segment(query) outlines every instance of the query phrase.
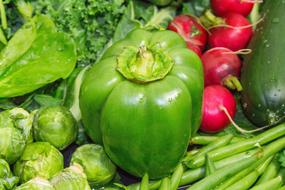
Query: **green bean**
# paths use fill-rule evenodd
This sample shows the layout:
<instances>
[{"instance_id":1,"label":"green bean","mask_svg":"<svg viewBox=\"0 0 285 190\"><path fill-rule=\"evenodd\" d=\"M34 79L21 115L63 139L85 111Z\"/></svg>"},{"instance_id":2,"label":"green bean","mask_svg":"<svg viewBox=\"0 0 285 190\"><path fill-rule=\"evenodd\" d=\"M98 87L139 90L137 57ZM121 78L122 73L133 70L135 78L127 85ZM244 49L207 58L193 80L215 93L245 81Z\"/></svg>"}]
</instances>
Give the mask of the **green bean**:
<instances>
[{"instance_id":1,"label":"green bean","mask_svg":"<svg viewBox=\"0 0 285 190\"><path fill-rule=\"evenodd\" d=\"M227 179L227 178L232 176L246 168L251 166L252 165L258 160L266 159L272 156L284 148L285 148L285 137L284 137L275 141L264 147L263 151L257 152L254 156L242 161L241 161L237 164L235 164L230 167L225 167L218 170L214 173L211 175L206 177L187 189L188 190L210 190L214 188L221 183Z\"/></svg>"},{"instance_id":2,"label":"green bean","mask_svg":"<svg viewBox=\"0 0 285 190\"><path fill-rule=\"evenodd\" d=\"M230 157L214 162L216 169L219 169L226 166L230 166L234 164L238 163L243 160L245 160L251 157L254 157L256 153L257 153L259 149L258 148L256 149L234 155ZM180 185L184 185L192 183L204 177L205 177L205 168L203 167L200 168L187 170L182 176L180 183Z\"/></svg>"},{"instance_id":3,"label":"green bean","mask_svg":"<svg viewBox=\"0 0 285 190\"><path fill-rule=\"evenodd\" d=\"M282 185L282 180L281 176L277 176L276 178L270 180L255 186L250 189L251 190L275 190L279 189Z\"/></svg>"},{"instance_id":4,"label":"green bean","mask_svg":"<svg viewBox=\"0 0 285 190\"><path fill-rule=\"evenodd\" d=\"M238 173L232 177L223 182L218 186L214 189L217 190L226 190L229 186L233 184L240 179L247 175L253 170L252 167L248 167L250 168L247 168Z\"/></svg>"},{"instance_id":5,"label":"green bean","mask_svg":"<svg viewBox=\"0 0 285 190\"><path fill-rule=\"evenodd\" d=\"M283 183L285 184L285 169L282 165L282 168L280 165L280 169L278 173L278 176L281 176L282 178Z\"/></svg>"},{"instance_id":6,"label":"green bean","mask_svg":"<svg viewBox=\"0 0 285 190\"><path fill-rule=\"evenodd\" d=\"M222 183L217 187L216 186L215 190L224 190L228 189L228 187L235 183L249 174L249 173L254 171L256 167L256 164L252 165L254 166L249 167L244 170L243 170L232 177L228 179ZM258 172L261 173L263 172L271 161L272 159L272 157L270 157L263 163L258 167Z\"/></svg>"},{"instance_id":7,"label":"green bean","mask_svg":"<svg viewBox=\"0 0 285 190\"><path fill-rule=\"evenodd\" d=\"M216 141L219 139L220 139L220 137L214 136L196 136L192 138L190 143L192 144L199 145L207 145Z\"/></svg>"},{"instance_id":8,"label":"green bean","mask_svg":"<svg viewBox=\"0 0 285 190\"><path fill-rule=\"evenodd\" d=\"M226 166L230 166L234 164L238 163L243 160L245 160L251 157L254 157L256 153L257 153L259 149L258 148L256 149L234 155L230 157L214 162L216 169L219 169ZM204 177L205 177L205 169L204 167L200 167L202 168L192 169L187 171L182 175L182 179L181 180L180 185L184 185L192 183Z\"/></svg>"},{"instance_id":9,"label":"green bean","mask_svg":"<svg viewBox=\"0 0 285 190\"><path fill-rule=\"evenodd\" d=\"M206 171L206 176L208 176L215 172L216 169L214 164L212 160L209 158L207 154L205 155L206 159L206 165L205 163Z\"/></svg>"},{"instance_id":10,"label":"green bean","mask_svg":"<svg viewBox=\"0 0 285 190\"><path fill-rule=\"evenodd\" d=\"M285 186L283 186L278 189L279 190L285 190Z\"/></svg>"},{"instance_id":11,"label":"green bean","mask_svg":"<svg viewBox=\"0 0 285 190\"><path fill-rule=\"evenodd\" d=\"M188 190L211 190L223 181L229 176L231 176L240 171L248 167L254 163L258 158L256 157L254 157L249 159L241 161L239 164L233 165L232 167L225 169L226 168L222 168L218 170L213 174L208 176L196 183L192 186L187 189Z\"/></svg>"},{"instance_id":12,"label":"green bean","mask_svg":"<svg viewBox=\"0 0 285 190\"><path fill-rule=\"evenodd\" d=\"M280 167L280 166L277 160L274 159L270 164L264 173L263 173L259 179L256 184L257 184L257 185L265 182L276 177L278 174Z\"/></svg>"},{"instance_id":13,"label":"green bean","mask_svg":"<svg viewBox=\"0 0 285 190\"><path fill-rule=\"evenodd\" d=\"M149 188L150 190L154 190L158 189L161 185L161 180L156 180L158 181L150 181L149 184ZM127 186L127 190L139 190L140 188L141 183L133 183L135 184L131 184Z\"/></svg>"},{"instance_id":14,"label":"green bean","mask_svg":"<svg viewBox=\"0 0 285 190\"><path fill-rule=\"evenodd\" d=\"M220 138L216 141L200 149L198 153L197 153L193 156L188 158L188 161L185 162L185 165L190 168L198 168L194 166L196 165L196 160L203 158L205 159L205 154L220 147L222 147L228 144L229 144L233 137L233 135L227 135Z\"/></svg>"},{"instance_id":15,"label":"green bean","mask_svg":"<svg viewBox=\"0 0 285 190\"><path fill-rule=\"evenodd\" d=\"M162 180L159 190L171 190L170 185L170 181L168 177L166 177L163 179Z\"/></svg>"},{"instance_id":16,"label":"green bean","mask_svg":"<svg viewBox=\"0 0 285 190\"><path fill-rule=\"evenodd\" d=\"M271 156L264 162L263 163L263 159L258 162L251 167L254 170L248 174L247 175L243 177L239 180L228 187L227 188L227 189L234 190L246 190L250 188L256 181L257 179L264 171L270 163L272 160L273 156ZM255 170L254 168L259 164L260 164Z\"/></svg>"},{"instance_id":17,"label":"green bean","mask_svg":"<svg viewBox=\"0 0 285 190\"><path fill-rule=\"evenodd\" d=\"M182 160L184 162L188 160L190 160L188 159L192 157L199 152L199 149L194 149L189 151L188 151Z\"/></svg>"},{"instance_id":18,"label":"green bean","mask_svg":"<svg viewBox=\"0 0 285 190\"><path fill-rule=\"evenodd\" d=\"M241 161L246 160L251 157L254 157L257 152L260 151L260 148L257 148L255 149L237 154L221 160L214 162L216 169L219 169L226 166L230 166L238 163ZM205 169L204 167L200 167L200 168L188 170L184 171L184 172L180 181L180 186L182 185L186 185L197 181L202 178L205 177ZM149 188L152 190L158 189L160 187L161 181L162 180L157 180L159 181L151 181L149 185ZM138 190L140 186L140 183L135 183L137 184L132 184L128 186L128 190Z\"/></svg>"},{"instance_id":19,"label":"green bean","mask_svg":"<svg viewBox=\"0 0 285 190\"><path fill-rule=\"evenodd\" d=\"M175 170L172 176L171 177L170 185L171 189L172 190L177 190L177 189L179 186L180 181L183 174L184 169L183 168L182 164L179 164Z\"/></svg>"},{"instance_id":20,"label":"green bean","mask_svg":"<svg viewBox=\"0 0 285 190\"><path fill-rule=\"evenodd\" d=\"M247 139L243 137L234 137L230 143L232 143L230 144L240 142Z\"/></svg>"},{"instance_id":21,"label":"green bean","mask_svg":"<svg viewBox=\"0 0 285 190\"><path fill-rule=\"evenodd\" d=\"M251 150L236 154L220 160L214 162L216 167L218 167L218 165L221 165L221 167L228 165L235 164L233 163L238 163L238 162L254 155L261 150L259 149L261 148L257 148L252 150Z\"/></svg>"},{"instance_id":22,"label":"green bean","mask_svg":"<svg viewBox=\"0 0 285 190\"><path fill-rule=\"evenodd\" d=\"M190 144L199 145L207 145L212 143L225 136L213 136L199 135L201 136L196 136L192 138ZM246 139L242 137L233 137L233 138L230 143L232 143L241 142L239 141Z\"/></svg>"},{"instance_id":23,"label":"green bean","mask_svg":"<svg viewBox=\"0 0 285 190\"><path fill-rule=\"evenodd\" d=\"M141 185L140 186L140 190L149 190L149 178L148 174L145 174L142 179Z\"/></svg>"},{"instance_id":24,"label":"green bean","mask_svg":"<svg viewBox=\"0 0 285 190\"><path fill-rule=\"evenodd\" d=\"M284 135L285 135L285 123L283 123L262 133L250 139L243 140L239 142L227 145L228 146L221 147L212 151L208 153L210 158L214 161L236 154L244 151L252 149L257 146L263 145L276 139ZM197 168L203 166L205 162L205 157L198 157L192 164L192 168Z\"/></svg>"}]
</instances>

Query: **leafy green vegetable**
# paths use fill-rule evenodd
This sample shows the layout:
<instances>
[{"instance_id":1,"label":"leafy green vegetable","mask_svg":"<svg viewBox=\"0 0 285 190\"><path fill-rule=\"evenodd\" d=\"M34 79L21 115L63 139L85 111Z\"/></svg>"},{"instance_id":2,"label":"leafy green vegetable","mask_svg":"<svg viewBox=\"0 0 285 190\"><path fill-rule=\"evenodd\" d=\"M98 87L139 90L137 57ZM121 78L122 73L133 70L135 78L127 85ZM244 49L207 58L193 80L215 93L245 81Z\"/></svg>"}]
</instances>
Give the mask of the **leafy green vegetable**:
<instances>
[{"instance_id":1,"label":"leafy green vegetable","mask_svg":"<svg viewBox=\"0 0 285 190\"><path fill-rule=\"evenodd\" d=\"M32 127L33 115L28 113L28 112L20 108L15 108L13 109L4 111L0 113L0 157L3 158L10 164L14 163L21 155L25 148L26 144L32 141L31 129Z\"/></svg>"},{"instance_id":2,"label":"leafy green vegetable","mask_svg":"<svg viewBox=\"0 0 285 190\"><path fill-rule=\"evenodd\" d=\"M20 181L23 183L26 182L35 177L42 177L48 179L52 177L57 174L57 173L63 169L63 157L61 153L54 147L47 142L35 142L37 143L32 143L27 145L22 155L18 161L16 163L14 167L14 172L16 176L20 177Z\"/></svg>"},{"instance_id":3,"label":"leafy green vegetable","mask_svg":"<svg viewBox=\"0 0 285 190\"><path fill-rule=\"evenodd\" d=\"M156 6L142 1L130 1L127 8L124 13L115 31L115 33L113 38L113 42L115 42L119 40L124 38L130 31L136 28L141 28L145 27L152 28L166 28L168 23L173 17L175 14L175 8L173 7L164 8L159 10Z\"/></svg>"},{"instance_id":4,"label":"leafy green vegetable","mask_svg":"<svg viewBox=\"0 0 285 190\"><path fill-rule=\"evenodd\" d=\"M37 177L37 178L32 179L29 181L16 188L15 190L54 190L53 186L51 184L48 180L41 178Z\"/></svg>"},{"instance_id":5,"label":"leafy green vegetable","mask_svg":"<svg viewBox=\"0 0 285 190\"><path fill-rule=\"evenodd\" d=\"M182 13L185 14L190 14L196 16L201 16L204 12L206 9L210 8L210 0L191 0L191 1L183 3Z\"/></svg>"},{"instance_id":6,"label":"leafy green vegetable","mask_svg":"<svg viewBox=\"0 0 285 190\"><path fill-rule=\"evenodd\" d=\"M93 144L86 144L76 149L76 150L73 154L71 160L71 164L76 164L74 163L80 164L83 168L88 180L89 184L93 187L100 187L106 184L112 180L116 172L116 167L109 158L106 154L102 146Z\"/></svg>"},{"instance_id":7,"label":"leafy green vegetable","mask_svg":"<svg viewBox=\"0 0 285 190\"><path fill-rule=\"evenodd\" d=\"M78 128L76 122L71 113L66 107L62 106L52 106L48 107L43 107L36 113L34 121L34 136L36 141L41 141L48 142L57 148L62 150L72 143L75 139L77 135Z\"/></svg>"},{"instance_id":8,"label":"leafy green vegetable","mask_svg":"<svg viewBox=\"0 0 285 190\"><path fill-rule=\"evenodd\" d=\"M34 8L34 13L44 13L50 16L54 20L57 27L60 31L66 32L76 41L79 65L80 64L86 65L94 63L101 51L112 36L123 12L125 8L124 4L125 0L79 0L63 0L59 1L53 0L30 0Z\"/></svg>"},{"instance_id":9,"label":"leafy green vegetable","mask_svg":"<svg viewBox=\"0 0 285 190\"><path fill-rule=\"evenodd\" d=\"M14 186L19 182L19 178L14 176L13 175L10 169L9 165L5 160L1 159L0 160L0 189L8 190L13 189Z\"/></svg>"},{"instance_id":10,"label":"leafy green vegetable","mask_svg":"<svg viewBox=\"0 0 285 190\"><path fill-rule=\"evenodd\" d=\"M0 97L13 97L23 95L33 91L60 78L67 78L75 67L76 59L75 46L73 41L65 34L57 31L51 19L46 16L40 15L35 17L29 22L23 25L15 34L4 49L0 53Z\"/></svg>"},{"instance_id":11,"label":"leafy green vegetable","mask_svg":"<svg viewBox=\"0 0 285 190\"><path fill-rule=\"evenodd\" d=\"M279 153L277 157L278 160L281 166L285 168L285 150L283 150L280 152Z\"/></svg>"},{"instance_id":12,"label":"leafy green vegetable","mask_svg":"<svg viewBox=\"0 0 285 190\"><path fill-rule=\"evenodd\" d=\"M76 164L75 164L65 169L51 179L51 182L55 189L56 190L91 190L91 189L88 183L87 178L84 172L83 173L83 169L80 165Z\"/></svg>"}]
</instances>

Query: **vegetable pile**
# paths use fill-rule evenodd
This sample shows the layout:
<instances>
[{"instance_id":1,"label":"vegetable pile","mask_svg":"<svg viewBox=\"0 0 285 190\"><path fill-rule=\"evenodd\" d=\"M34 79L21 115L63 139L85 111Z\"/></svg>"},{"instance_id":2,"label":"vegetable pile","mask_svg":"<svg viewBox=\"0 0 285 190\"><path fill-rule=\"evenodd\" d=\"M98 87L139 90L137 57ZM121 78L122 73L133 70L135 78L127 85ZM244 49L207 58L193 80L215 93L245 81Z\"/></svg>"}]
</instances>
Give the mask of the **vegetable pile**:
<instances>
[{"instance_id":1,"label":"vegetable pile","mask_svg":"<svg viewBox=\"0 0 285 190\"><path fill-rule=\"evenodd\" d=\"M178 189L197 190L257 190L264 189L285 190L285 125L284 121L285 103L282 51L285 41L279 37L283 31L285 2L246 0L147 0L61 0L0 0L0 190L98 190L102 189L117 190L174 190Z\"/></svg>"}]
</instances>

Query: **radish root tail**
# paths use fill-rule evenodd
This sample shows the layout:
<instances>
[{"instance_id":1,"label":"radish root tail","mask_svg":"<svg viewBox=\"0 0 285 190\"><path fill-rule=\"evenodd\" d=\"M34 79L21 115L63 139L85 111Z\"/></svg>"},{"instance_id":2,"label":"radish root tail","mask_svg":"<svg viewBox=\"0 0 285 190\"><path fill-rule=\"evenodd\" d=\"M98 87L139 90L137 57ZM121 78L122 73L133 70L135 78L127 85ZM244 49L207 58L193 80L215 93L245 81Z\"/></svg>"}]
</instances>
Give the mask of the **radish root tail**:
<instances>
[{"instance_id":1,"label":"radish root tail","mask_svg":"<svg viewBox=\"0 0 285 190\"><path fill-rule=\"evenodd\" d=\"M230 121L233 126L241 133L246 133L248 134L256 132L261 131L268 128L272 126L273 125L267 125L257 129L253 130L246 130L238 126L238 125L233 119L230 115L228 111L225 107L221 105L220 107L219 105L219 109L223 111L226 115Z\"/></svg>"}]
</instances>

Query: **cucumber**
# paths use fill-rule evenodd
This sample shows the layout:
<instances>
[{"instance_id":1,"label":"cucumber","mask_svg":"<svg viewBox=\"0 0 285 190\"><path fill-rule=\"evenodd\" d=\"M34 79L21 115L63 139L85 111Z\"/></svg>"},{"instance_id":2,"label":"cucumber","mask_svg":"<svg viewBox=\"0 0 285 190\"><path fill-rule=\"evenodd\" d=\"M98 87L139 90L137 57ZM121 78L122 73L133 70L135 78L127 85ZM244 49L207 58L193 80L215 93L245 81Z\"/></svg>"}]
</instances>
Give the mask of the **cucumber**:
<instances>
[{"instance_id":1,"label":"cucumber","mask_svg":"<svg viewBox=\"0 0 285 190\"><path fill-rule=\"evenodd\" d=\"M285 7L285 1L281 0L267 0L263 8L263 16L264 20L258 25L254 36L248 47L254 51L245 57L245 60L241 75L241 82L243 89L241 99L244 112L251 122L258 126L274 125L284 120L285 114L285 50L284 52L285 44L285 37L283 36L285 33L285 13L284 15Z\"/></svg>"}]
</instances>

